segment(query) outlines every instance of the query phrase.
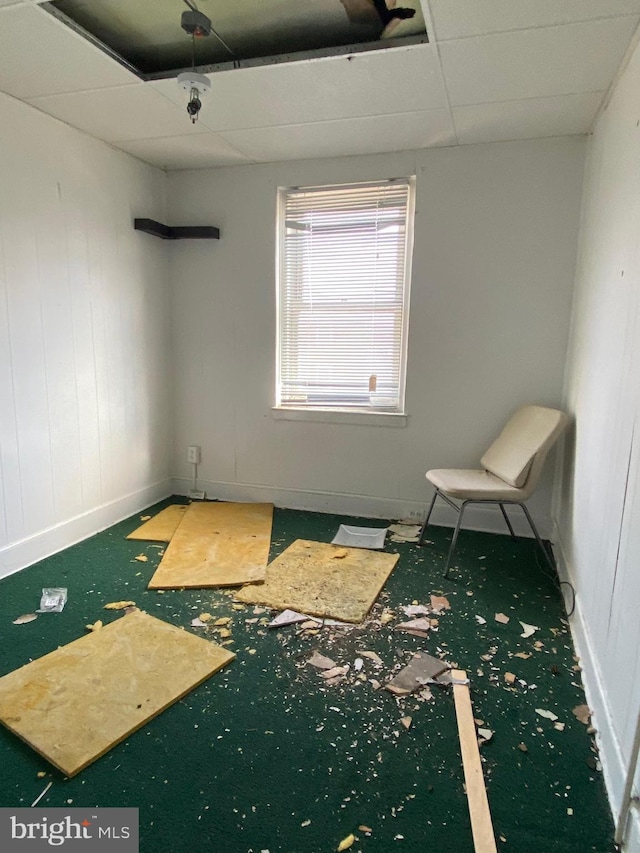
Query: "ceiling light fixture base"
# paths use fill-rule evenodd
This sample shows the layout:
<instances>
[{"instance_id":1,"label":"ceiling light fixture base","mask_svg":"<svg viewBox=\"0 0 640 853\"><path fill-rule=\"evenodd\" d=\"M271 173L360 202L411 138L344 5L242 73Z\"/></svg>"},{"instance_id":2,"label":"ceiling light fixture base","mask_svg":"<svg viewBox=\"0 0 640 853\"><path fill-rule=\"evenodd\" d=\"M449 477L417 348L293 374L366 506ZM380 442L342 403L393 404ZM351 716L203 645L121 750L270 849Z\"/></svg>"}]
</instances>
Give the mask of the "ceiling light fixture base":
<instances>
[{"instance_id":1,"label":"ceiling light fixture base","mask_svg":"<svg viewBox=\"0 0 640 853\"><path fill-rule=\"evenodd\" d=\"M176 77L178 84L189 93L193 88L197 89L199 94L203 95L211 89L211 82L207 76L193 71L188 71L180 74Z\"/></svg>"}]
</instances>

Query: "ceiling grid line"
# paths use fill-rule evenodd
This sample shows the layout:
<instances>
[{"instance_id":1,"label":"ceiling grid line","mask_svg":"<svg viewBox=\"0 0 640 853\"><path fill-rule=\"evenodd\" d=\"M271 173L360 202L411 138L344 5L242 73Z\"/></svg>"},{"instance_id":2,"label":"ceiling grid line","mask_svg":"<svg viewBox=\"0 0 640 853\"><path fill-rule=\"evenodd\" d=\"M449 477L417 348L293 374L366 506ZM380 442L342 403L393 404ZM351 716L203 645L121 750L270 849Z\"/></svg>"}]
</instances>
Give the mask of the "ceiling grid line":
<instances>
[{"instance_id":1,"label":"ceiling grid line","mask_svg":"<svg viewBox=\"0 0 640 853\"><path fill-rule=\"evenodd\" d=\"M428 23L428 30L432 35L441 76L446 99L447 107L455 142L456 144L460 144L455 119L442 64L441 54L439 48L439 43L431 9L430 0L421 0L425 22Z\"/></svg>"}]
</instances>

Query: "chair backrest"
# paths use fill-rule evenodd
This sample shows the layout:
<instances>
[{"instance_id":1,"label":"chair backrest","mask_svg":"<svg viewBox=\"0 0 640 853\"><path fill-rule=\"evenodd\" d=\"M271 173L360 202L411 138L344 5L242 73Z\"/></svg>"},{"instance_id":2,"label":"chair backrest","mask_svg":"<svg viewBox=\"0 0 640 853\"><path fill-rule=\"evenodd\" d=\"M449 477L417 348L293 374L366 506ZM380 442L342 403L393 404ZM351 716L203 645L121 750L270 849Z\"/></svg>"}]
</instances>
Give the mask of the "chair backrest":
<instances>
[{"instance_id":1,"label":"chair backrest","mask_svg":"<svg viewBox=\"0 0 640 853\"><path fill-rule=\"evenodd\" d=\"M518 409L510 419L498 437L483 455L481 463L485 469L516 488L527 486L527 491L531 491L537 482L545 459L549 451L567 424L568 418L564 412L554 409L533 405L527 405Z\"/></svg>"}]
</instances>

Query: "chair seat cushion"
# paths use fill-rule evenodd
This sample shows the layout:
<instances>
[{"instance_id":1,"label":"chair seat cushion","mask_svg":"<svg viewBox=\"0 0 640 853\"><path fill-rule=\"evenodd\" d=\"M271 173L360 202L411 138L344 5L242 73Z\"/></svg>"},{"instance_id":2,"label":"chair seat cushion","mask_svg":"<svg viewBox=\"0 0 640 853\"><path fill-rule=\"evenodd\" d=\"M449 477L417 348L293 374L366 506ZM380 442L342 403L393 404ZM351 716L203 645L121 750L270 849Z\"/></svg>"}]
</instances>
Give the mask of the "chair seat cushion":
<instances>
[{"instance_id":1,"label":"chair seat cushion","mask_svg":"<svg viewBox=\"0 0 640 853\"><path fill-rule=\"evenodd\" d=\"M523 490L512 486L486 470L460 469L433 469L426 472L426 478L442 492L448 496L462 500L476 500L517 501L523 499Z\"/></svg>"}]
</instances>

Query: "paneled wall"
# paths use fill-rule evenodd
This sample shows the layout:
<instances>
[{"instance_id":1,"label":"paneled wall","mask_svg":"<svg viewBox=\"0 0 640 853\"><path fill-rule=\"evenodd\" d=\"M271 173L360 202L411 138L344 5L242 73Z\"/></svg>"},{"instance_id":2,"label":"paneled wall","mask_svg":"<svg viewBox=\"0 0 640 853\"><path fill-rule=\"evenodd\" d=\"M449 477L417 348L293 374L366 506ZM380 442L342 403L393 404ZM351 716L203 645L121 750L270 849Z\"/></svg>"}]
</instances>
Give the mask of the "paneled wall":
<instances>
[{"instance_id":1,"label":"paneled wall","mask_svg":"<svg viewBox=\"0 0 640 853\"><path fill-rule=\"evenodd\" d=\"M186 461L186 445L202 445L201 485L213 496L235 499L274 500L281 505L382 517L422 513L431 494L423 474L430 467L474 466L513 409L525 402L560 404L575 260L583 164L583 138L564 138L368 156L169 173L169 213L174 224L215 224L222 229L221 240L171 246L172 319L176 404L173 470L179 491L189 489L191 470ZM416 174L417 200L410 314L406 426L399 428L349 422L295 421L274 419L276 187L342 182ZM548 530L551 470L531 506L544 531ZM468 523L503 531L505 522L491 510L470 511ZM448 522L451 510L443 509L437 519Z\"/></svg>"},{"instance_id":2,"label":"paneled wall","mask_svg":"<svg viewBox=\"0 0 640 853\"><path fill-rule=\"evenodd\" d=\"M0 430L0 576L100 529L168 492L168 449L170 441L170 388L168 380L168 289L166 248L159 240L133 231L134 216L164 217L165 208L165 175L6 96L0 95Z\"/></svg>"},{"instance_id":3,"label":"paneled wall","mask_svg":"<svg viewBox=\"0 0 640 853\"><path fill-rule=\"evenodd\" d=\"M618 812L640 707L640 361L640 52L637 48L606 110L601 114L589 144L571 341L567 366L567 404L575 418L575 426L567 441L563 476L556 499L562 557L577 591L577 611L572 625L582 658L589 699L594 710L612 806ZM640 850L640 826L637 809L627 850Z\"/></svg>"}]
</instances>

